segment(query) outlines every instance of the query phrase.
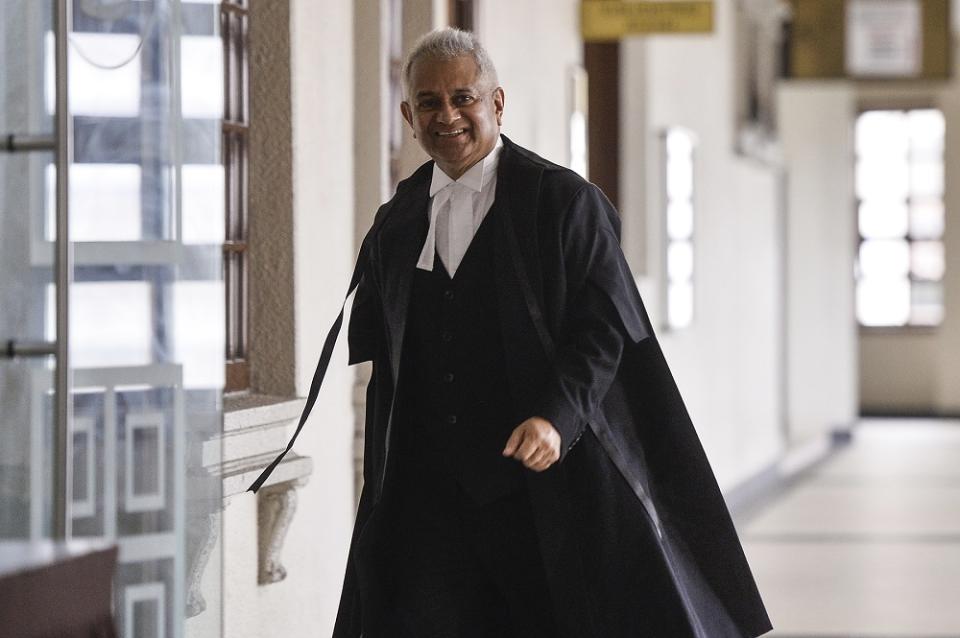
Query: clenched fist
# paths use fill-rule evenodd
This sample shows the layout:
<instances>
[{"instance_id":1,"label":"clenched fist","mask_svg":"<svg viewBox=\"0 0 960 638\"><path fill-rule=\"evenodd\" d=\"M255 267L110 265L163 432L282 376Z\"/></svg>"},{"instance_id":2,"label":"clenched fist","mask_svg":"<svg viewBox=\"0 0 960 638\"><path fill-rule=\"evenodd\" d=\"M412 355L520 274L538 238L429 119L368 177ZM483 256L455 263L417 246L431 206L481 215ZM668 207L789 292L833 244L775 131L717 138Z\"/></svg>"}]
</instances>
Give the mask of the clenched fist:
<instances>
[{"instance_id":1,"label":"clenched fist","mask_svg":"<svg viewBox=\"0 0 960 638\"><path fill-rule=\"evenodd\" d=\"M550 422L540 417L531 417L520 424L511 434L502 453L506 457L511 457L523 463L527 468L539 472L547 469L560 458L561 440L560 435Z\"/></svg>"}]
</instances>

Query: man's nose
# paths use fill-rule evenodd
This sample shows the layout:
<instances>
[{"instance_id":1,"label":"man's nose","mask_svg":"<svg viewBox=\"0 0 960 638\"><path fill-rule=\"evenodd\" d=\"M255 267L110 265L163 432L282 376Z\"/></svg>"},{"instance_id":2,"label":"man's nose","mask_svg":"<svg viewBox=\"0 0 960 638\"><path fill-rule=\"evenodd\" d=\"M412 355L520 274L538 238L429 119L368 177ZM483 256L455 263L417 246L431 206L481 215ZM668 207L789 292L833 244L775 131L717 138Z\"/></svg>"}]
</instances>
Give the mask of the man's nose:
<instances>
[{"instance_id":1,"label":"man's nose","mask_svg":"<svg viewBox=\"0 0 960 638\"><path fill-rule=\"evenodd\" d=\"M438 119L441 124L449 124L461 118L459 110L452 102L445 100L441 106Z\"/></svg>"}]
</instances>

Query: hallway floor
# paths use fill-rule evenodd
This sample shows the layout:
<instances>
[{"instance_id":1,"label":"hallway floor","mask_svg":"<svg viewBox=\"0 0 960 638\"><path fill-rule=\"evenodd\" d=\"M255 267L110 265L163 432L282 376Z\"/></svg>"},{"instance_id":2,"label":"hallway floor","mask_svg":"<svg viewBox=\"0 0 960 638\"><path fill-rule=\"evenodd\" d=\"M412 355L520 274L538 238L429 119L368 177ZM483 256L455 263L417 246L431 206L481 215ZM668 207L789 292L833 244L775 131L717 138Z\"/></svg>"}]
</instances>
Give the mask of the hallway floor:
<instances>
[{"instance_id":1,"label":"hallway floor","mask_svg":"<svg viewBox=\"0 0 960 638\"><path fill-rule=\"evenodd\" d=\"M851 445L845 446L739 525L745 549L776 629L770 636L781 638L960 638L960 420L865 420L855 431Z\"/></svg>"}]
</instances>

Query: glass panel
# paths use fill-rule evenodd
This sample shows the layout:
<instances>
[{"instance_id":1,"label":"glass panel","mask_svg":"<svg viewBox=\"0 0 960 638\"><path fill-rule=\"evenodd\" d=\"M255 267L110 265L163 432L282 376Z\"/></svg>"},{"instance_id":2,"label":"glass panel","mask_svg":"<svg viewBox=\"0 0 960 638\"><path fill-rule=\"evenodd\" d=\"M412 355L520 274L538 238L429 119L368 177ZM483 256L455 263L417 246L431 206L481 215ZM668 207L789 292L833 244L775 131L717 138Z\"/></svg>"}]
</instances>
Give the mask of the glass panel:
<instances>
[{"instance_id":1,"label":"glass panel","mask_svg":"<svg viewBox=\"0 0 960 638\"><path fill-rule=\"evenodd\" d=\"M225 295L222 281L181 281L174 284L170 290L173 310L171 318L173 358L184 363L184 385L189 388L201 388L218 387L224 384L225 367L223 361L225 307L223 303L215 305L210 303L210 299L223 300ZM205 308L205 313L201 315L196 312L196 308Z\"/></svg>"},{"instance_id":2,"label":"glass panel","mask_svg":"<svg viewBox=\"0 0 960 638\"><path fill-rule=\"evenodd\" d=\"M690 134L683 130L677 129L671 129L667 134L667 141L666 139L668 159L674 159L685 160L689 158L693 151L693 140Z\"/></svg>"},{"instance_id":3,"label":"glass panel","mask_svg":"<svg viewBox=\"0 0 960 638\"><path fill-rule=\"evenodd\" d=\"M694 157L695 139L689 131L681 128L673 128L666 131L664 147L665 184L667 197L665 213L666 232L663 297L666 308L666 324L669 329L685 328L692 322L694 309L693 275L694 271L694 245L692 239L694 231Z\"/></svg>"},{"instance_id":4,"label":"glass panel","mask_svg":"<svg viewBox=\"0 0 960 638\"><path fill-rule=\"evenodd\" d=\"M862 200L873 200L898 201L907 199L909 183L909 167L906 157L891 159L879 159L872 157L862 159L857 163L855 179L856 183L856 196Z\"/></svg>"},{"instance_id":5,"label":"glass panel","mask_svg":"<svg viewBox=\"0 0 960 638\"><path fill-rule=\"evenodd\" d=\"M915 278L925 280L938 281L943 278L945 268L944 251L944 243L937 241L918 241L911 244L911 269Z\"/></svg>"},{"instance_id":6,"label":"glass panel","mask_svg":"<svg viewBox=\"0 0 960 638\"><path fill-rule=\"evenodd\" d=\"M193 244L223 244L225 230L224 219L225 210L224 203L224 169L222 164L191 164L182 166L182 200L183 242Z\"/></svg>"},{"instance_id":7,"label":"glass panel","mask_svg":"<svg viewBox=\"0 0 960 638\"><path fill-rule=\"evenodd\" d=\"M912 202L910 208L910 234L913 239L938 239L942 237L944 230L944 206L941 199L927 199Z\"/></svg>"},{"instance_id":8,"label":"glass panel","mask_svg":"<svg viewBox=\"0 0 960 638\"><path fill-rule=\"evenodd\" d=\"M692 196L693 177L692 164L688 158L671 158L667 163L667 195L669 200L674 201L682 201L689 200Z\"/></svg>"},{"instance_id":9,"label":"glass panel","mask_svg":"<svg viewBox=\"0 0 960 638\"><path fill-rule=\"evenodd\" d=\"M919 325L939 325L942 321L944 316L943 287L942 283L926 282L914 282L911 292L912 298L911 323Z\"/></svg>"},{"instance_id":10,"label":"glass panel","mask_svg":"<svg viewBox=\"0 0 960 638\"><path fill-rule=\"evenodd\" d=\"M859 117L856 124L856 151L859 157L874 160L883 159L906 160L909 137L909 132L906 118L904 113L899 111L868 111Z\"/></svg>"},{"instance_id":11,"label":"glass panel","mask_svg":"<svg viewBox=\"0 0 960 638\"><path fill-rule=\"evenodd\" d=\"M918 197L932 196L937 197L942 196L944 191L944 168L941 160L925 160L916 162L911 165L910 178L910 188L911 196Z\"/></svg>"},{"instance_id":12,"label":"glass panel","mask_svg":"<svg viewBox=\"0 0 960 638\"><path fill-rule=\"evenodd\" d=\"M684 201L675 201L669 203L667 213L667 225L668 235L671 240L689 239L692 235L693 231L693 207L691 201L688 200Z\"/></svg>"},{"instance_id":13,"label":"glass panel","mask_svg":"<svg viewBox=\"0 0 960 638\"><path fill-rule=\"evenodd\" d=\"M70 107L74 115L91 116L134 117L140 112L141 66L139 59L141 38L135 34L109 33L87 33L75 32L70 36L69 65L69 91ZM54 64L54 35L49 30L45 36L46 48L45 71L47 112L52 114L54 110L55 91ZM95 86L99 90L89 90Z\"/></svg>"},{"instance_id":14,"label":"glass panel","mask_svg":"<svg viewBox=\"0 0 960 638\"><path fill-rule=\"evenodd\" d=\"M182 71L182 113L185 118L208 118L219 119L224 115L224 91L211 91L209 87L220 87L223 83L223 43L220 36L183 36L182 41L181 61Z\"/></svg>"},{"instance_id":15,"label":"glass panel","mask_svg":"<svg viewBox=\"0 0 960 638\"><path fill-rule=\"evenodd\" d=\"M666 152L667 196L670 201L686 201L692 197L693 187L693 163L692 159L693 147L693 140L690 134L680 129L671 129L666 135Z\"/></svg>"},{"instance_id":16,"label":"glass panel","mask_svg":"<svg viewBox=\"0 0 960 638\"><path fill-rule=\"evenodd\" d=\"M38 542L51 535L52 491L52 448L49 444L53 430L52 404L40 381L51 373L52 363L49 357L10 359L0 357L0 543L27 540ZM52 270L45 265L53 262L53 246L41 240L45 213L45 166L53 160L50 152L9 154L0 151L0 344L12 339L19 341L43 341L45 333L46 290L53 280ZM51 23L52 2L29 0L3 0L0 4L0 134L52 134L53 121L45 107L44 57L45 45L44 34Z\"/></svg>"},{"instance_id":17,"label":"glass panel","mask_svg":"<svg viewBox=\"0 0 960 638\"><path fill-rule=\"evenodd\" d=\"M71 203L70 224L71 240L76 242L93 241L135 241L142 237L141 184L141 167L137 164L119 164L97 163L93 164L73 164L70 169L70 199ZM54 238L56 166L51 164L46 167L47 197L47 220L46 237L49 242Z\"/></svg>"},{"instance_id":18,"label":"glass panel","mask_svg":"<svg viewBox=\"0 0 960 638\"><path fill-rule=\"evenodd\" d=\"M587 176L588 153L587 136L587 127L586 118L582 110L577 110L571 114L568 126L569 130L569 146L570 168L583 177ZM580 70L580 74L585 77L584 71Z\"/></svg>"},{"instance_id":19,"label":"glass panel","mask_svg":"<svg viewBox=\"0 0 960 638\"><path fill-rule=\"evenodd\" d=\"M73 285L71 296L71 355L74 366L82 368L132 365L148 365L152 360L153 326L151 288L148 282L141 281L109 281L105 282L78 282Z\"/></svg>"},{"instance_id":20,"label":"glass panel","mask_svg":"<svg viewBox=\"0 0 960 638\"><path fill-rule=\"evenodd\" d=\"M121 637L221 637L220 559L208 549L218 537L222 492L218 452L224 361L222 249L217 243L223 239L222 170L209 168L219 162L219 115L209 105L222 104L222 74L209 43L218 42L218 20L194 21L187 53L198 57L197 42L203 40L202 83L191 74L191 101L180 99L180 2L108 2L72 1L75 30L69 38L70 94L74 134L74 162L69 169L70 228L75 245L69 346L74 387L70 428L73 466L69 521L71 538L90 538L120 546L119 563L114 580L113 614ZM49 340L55 336L55 291L52 279L56 213L52 187L56 179L51 153L0 154L0 339ZM39 540L50 534L52 513L53 365L46 358L0 361L0 537ZM50 133L55 101L51 1L2 0L0 10L0 133ZM190 117L204 115L203 121L181 117L180 104L190 105ZM181 229L189 229L195 244L184 244ZM196 167L181 176L183 158ZM215 16L217 8L206 3L203 10Z\"/></svg>"},{"instance_id":21,"label":"glass panel","mask_svg":"<svg viewBox=\"0 0 960 638\"><path fill-rule=\"evenodd\" d=\"M944 116L939 110L931 109L909 111L907 116L911 150L913 156L941 157L944 149L945 123Z\"/></svg>"},{"instance_id":22,"label":"glass panel","mask_svg":"<svg viewBox=\"0 0 960 638\"><path fill-rule=\"evenodd\" d=\"M906 277L910 269L910 254L909 243L905 240L869 240L861 243L859 257L859 265L862 276L866 278L892 278Z\"/></svg>"},{"instance_id":23,"label":"glass panel","mask_svg":"<svg viewBox=\"0 0 960 638\"><path fill-rule=\"evenodd\" d=\"M686 281L692 278L693 272L693 247L691 242L685 241L680 241L676 242L671 242L668 249L668 277L670 282L679 282Z\"/></svg>"},{"instance_id":24,"label":"glass panel","mask_svg":"<svg viewBox=\"0 0 960 638\"><path fill-rule=\"evenodd\" d=\"M861 279L857 285L857 315L861 324L867 326L899 326L906 325L910 317L911 309L911 288L910 281L905 278L895 278L873 277Z\"/></svg>"},{"instance_id":25,"label":"glass panel","mask_svg":"<svg viewBox=\"0 0 960 638\"><path fill-rule=\"evenodd\" d=\"M907 235L908 229L908 218L906 202L888 202L880 200L871 200L860 204L858 217L859 221L859 229L861 236L867 239L880 239L901 238Z\"/></svg>"}]
</instances>

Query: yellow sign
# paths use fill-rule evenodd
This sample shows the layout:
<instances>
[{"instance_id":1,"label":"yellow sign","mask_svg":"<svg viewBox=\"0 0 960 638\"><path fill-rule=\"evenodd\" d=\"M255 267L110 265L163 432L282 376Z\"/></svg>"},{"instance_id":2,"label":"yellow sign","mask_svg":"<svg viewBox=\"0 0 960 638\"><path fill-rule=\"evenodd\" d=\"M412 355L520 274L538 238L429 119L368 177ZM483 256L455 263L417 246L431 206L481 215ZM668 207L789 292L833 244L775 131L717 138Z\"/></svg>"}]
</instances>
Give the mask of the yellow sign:
<instances>
[{"instance_id":1,"label":"yellow sign","mask_svg":"<svg viewBox=\"0 0 960 638\"><path fill-rule=\"evenodd\" d=\"M714 0L582 0L581 5L581 28L584 41L604 41L617 40L630 34L673 33L708 33L713 31Z\"/></svg>"}]
</instances>

